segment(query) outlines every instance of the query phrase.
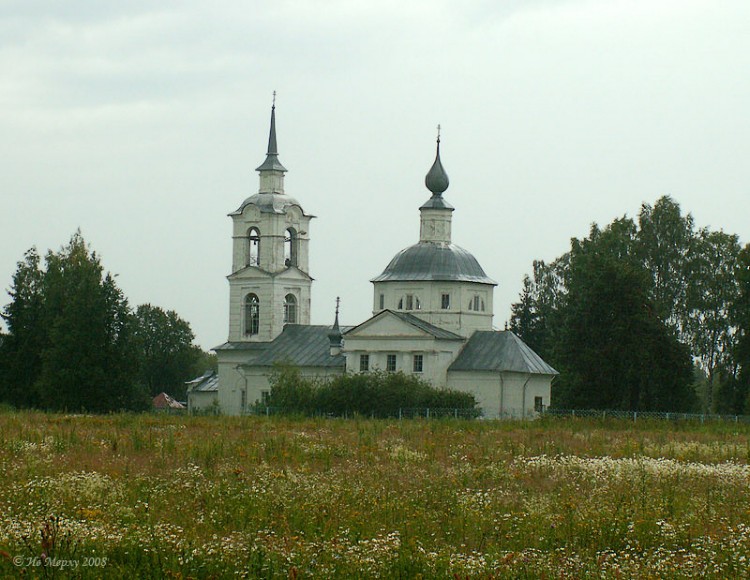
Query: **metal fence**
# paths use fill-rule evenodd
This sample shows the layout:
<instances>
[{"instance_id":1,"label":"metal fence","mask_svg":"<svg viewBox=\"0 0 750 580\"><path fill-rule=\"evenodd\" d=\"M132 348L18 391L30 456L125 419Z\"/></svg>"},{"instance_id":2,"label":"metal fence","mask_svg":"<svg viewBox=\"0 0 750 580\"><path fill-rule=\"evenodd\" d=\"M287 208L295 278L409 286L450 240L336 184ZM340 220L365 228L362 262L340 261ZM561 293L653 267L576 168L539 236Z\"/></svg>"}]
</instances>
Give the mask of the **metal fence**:
<instances>
[{"instance_id":1,"label":"metal fence","mask_svg":"<svg viewBox=\"0 0 750 580\"><path fill-rule=\"evenodd\" d=\"M611 418L624 419L633 421L649 419L677 421L718 422L750 423L750 416L744 415L725 415L667 412L635 411L607 410L588 410L554 409L548 408L541 412L539 416L567 417L598 418L602 419Z\"/></svg>"},{"instance_id":2,"label":"metal fence","mask_svg":"<svg viewBox=\"0 0 750 580\"><path fill-rule=\"evenodd\" d=\"M321 411L303 413L279 407L256 407L246 410L246 415L263 415L267 416L278 415L303 415L315 417L346 418L362 417L367 418L402 419L422 418L427 419L444 419L448 418L461 419L473 419L481 416L481 411L477 409L455 408L401 408L388 411L374 411L368 414L347 412L341 413L332 413Z\"/></svg>"}]
</instances>

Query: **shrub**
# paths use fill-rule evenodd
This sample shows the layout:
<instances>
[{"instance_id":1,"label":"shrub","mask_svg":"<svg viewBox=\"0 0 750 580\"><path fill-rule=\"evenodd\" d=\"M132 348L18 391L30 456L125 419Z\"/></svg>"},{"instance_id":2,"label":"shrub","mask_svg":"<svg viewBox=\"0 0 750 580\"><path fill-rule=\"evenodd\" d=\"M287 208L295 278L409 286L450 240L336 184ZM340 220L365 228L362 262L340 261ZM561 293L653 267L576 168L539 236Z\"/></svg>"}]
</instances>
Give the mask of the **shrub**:
<instances>
[{"instance_id":1,"label":"shrub","mask_svg":"<svg viewBox=\"0 0 750 580\"><path fill-rule=\"evenodd\" d=\"M401 408L445 408L469 410L476 410L477 402L472 394L448 389L436 388L421 378L401 372L390 373L379 371L367 373L345 374L324 381L303 377L297 368L288 366L279 366L273 372L269 380L271 389L267 405L290 413L343 415L356 414L378 417L397 417Z\"/></svg>"}]
</instances>

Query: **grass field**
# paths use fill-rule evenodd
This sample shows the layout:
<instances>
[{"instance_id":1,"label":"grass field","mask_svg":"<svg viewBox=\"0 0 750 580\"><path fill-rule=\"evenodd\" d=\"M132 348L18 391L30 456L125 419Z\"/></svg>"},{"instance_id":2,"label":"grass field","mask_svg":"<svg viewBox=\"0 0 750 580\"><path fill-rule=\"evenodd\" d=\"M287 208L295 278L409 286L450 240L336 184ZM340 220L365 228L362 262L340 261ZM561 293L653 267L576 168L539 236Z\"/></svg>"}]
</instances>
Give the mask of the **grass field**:
<instances>
[{"instance_id":1,"label":"grass field","mask_svg":"<svg viewBox=\"0 0 750 580\"><path fill-rule=\"evenodd\" d=\"M673 577L750 578L750 427L739 424L701 424L560 419L529 422L410 420L401 421L160 416L144 415L82 416L0 412L0 577L219 578L229 577L308 578L668 578Z\"/></svg>"}]
</instances>

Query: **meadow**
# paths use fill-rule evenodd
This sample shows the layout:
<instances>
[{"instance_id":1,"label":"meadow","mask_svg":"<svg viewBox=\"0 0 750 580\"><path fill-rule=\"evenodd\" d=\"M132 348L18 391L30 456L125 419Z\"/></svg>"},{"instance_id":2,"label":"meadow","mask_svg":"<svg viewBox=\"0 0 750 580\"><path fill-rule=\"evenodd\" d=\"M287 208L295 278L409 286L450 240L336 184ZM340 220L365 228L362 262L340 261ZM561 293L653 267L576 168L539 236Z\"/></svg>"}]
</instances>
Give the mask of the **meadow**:
<instances>
[{"instance_id":1,"label":"meadow","mask_svg":"<svg viewBox=\"0 0 750 580\"><path fill-rule=\"evenodd\" d=\"M77 416L31 412L2 412L0 422L0 576L43 578L590 578L750 578L750 425L556 418L525 422L430 420L313 419L274 417L200 417L141 415Z\"/></svg>"}]
</instances>

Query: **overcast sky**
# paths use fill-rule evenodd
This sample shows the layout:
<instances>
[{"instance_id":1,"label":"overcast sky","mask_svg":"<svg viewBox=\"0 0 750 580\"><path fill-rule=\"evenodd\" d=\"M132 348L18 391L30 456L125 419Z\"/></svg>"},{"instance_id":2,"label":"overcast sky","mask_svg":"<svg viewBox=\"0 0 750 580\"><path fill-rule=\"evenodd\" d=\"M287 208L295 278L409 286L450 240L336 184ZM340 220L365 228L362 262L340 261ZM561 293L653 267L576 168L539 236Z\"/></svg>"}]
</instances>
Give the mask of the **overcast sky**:
<instances>
[{"instance_id":1,"label":"overcast sky","mask_svg":"<svg viewBox=\"0 0 750 580\"><path fill-rule=\"evenodd\" d=\"M312 323L331 324L336 295L342 298L342 324L358 324L372 313L371 277L378 275L397 251L419 240L419 206L430 197L423 179L433 160L436 124L442 124L441 158L452 183L444 196L454 207L453 242L471 251L498 285L495 294L495 326L502 328L534 259L551 260L568 250L570 238L585 236L592 222L604 224L668 193L701 225L738 234L744 244L750 240L750 3L745 0L552 0L204 1L6 0L0 4L0 172L1 209L0 286L8 290L17 263L29 247L58 250L78 227L134 305L148 302L175 311L191 324L200 345L207 349L226 341L231 251L231 212L259 187L255 168L265 159L272 92L276 89L279 157L288 170L285 189L316 217L311 227Z\"/></svg>"}]
</instances>

